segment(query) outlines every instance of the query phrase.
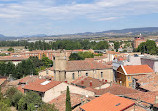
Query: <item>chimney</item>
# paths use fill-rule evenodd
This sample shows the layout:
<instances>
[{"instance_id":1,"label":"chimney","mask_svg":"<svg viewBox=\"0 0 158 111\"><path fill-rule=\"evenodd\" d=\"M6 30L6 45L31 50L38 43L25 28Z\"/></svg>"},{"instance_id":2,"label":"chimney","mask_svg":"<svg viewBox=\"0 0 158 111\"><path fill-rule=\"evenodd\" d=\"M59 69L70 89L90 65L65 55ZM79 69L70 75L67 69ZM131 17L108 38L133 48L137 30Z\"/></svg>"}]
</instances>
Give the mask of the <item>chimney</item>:
<instances>
[{"instance_id":1,"label":"chimney","mask_svg":"<svg viewBox=\"0 0 158 111\"><path fill-rule=\"evenodd\" d=\"M82 79L81 84L84 84L84 81Z\"/></svg>"},{"instance_id":2,"label":"chimney","mask_svg":"<svg viewBox=\"0 0 158 111\"><path fill-rule=\"evenodd\" d=\"M157 104L158 102L158 96L155 96L155 104Z\"/></svg>"},{"instance_id":3,"label":"chimney","mask_svg":"<svg viewBox=\"0 0 158 111\"><path fill-rule=\"evenodd\" d=\"M92 86L92 81L90 81L90 86Z\"/></svg>"}]
</instances>

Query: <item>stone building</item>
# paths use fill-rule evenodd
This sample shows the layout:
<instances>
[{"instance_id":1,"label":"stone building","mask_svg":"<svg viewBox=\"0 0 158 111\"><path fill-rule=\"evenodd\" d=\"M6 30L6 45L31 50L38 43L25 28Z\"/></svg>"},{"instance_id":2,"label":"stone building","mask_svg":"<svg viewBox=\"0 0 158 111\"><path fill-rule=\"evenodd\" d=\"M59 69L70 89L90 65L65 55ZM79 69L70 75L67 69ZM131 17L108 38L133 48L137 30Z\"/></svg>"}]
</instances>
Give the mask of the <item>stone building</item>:
<instances>
[{"instance_id":1,"label":"stone building","mask_svg":"<svg viewBox=\"0 0 158 111\"><path fill-rule=\"evenodd\" d=\"M54 65L51 71L48 68L48 71L40 72L40 76L47 76L45 75L53 76L54 78L54 80L60 81L64 81L71 82L76 79L77 79L82 76L88 76L102 80L107 80L109 82L113 81L113 73L112 66L110 65L106 65L105 63L101 63L96 61L90 60L80 60L68 61L68 59L65 52L59 52L61 53L56 53L56 54L53 60Z\"/></svg>"}]
</instances>

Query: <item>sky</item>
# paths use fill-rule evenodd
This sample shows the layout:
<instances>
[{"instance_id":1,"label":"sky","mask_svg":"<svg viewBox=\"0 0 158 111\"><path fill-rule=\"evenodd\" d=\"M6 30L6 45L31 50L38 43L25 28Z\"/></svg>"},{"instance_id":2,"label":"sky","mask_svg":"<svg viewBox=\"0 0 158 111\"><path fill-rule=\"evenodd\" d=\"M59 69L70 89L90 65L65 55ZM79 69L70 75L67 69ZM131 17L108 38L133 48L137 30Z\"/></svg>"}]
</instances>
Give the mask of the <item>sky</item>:
<instances>
[{"instance_id":1,"label":"sky","mask_svg":"<svg viewBox=\"0 0 158 111\"><path fill-rule=\"evenodd\" d=\"M0 34L8 36L19 36L26 35L45 34L50 35L67 34L87 32L97 32L109 30L129 28L150 27L158 27L158 0L0 0Z\"/></svg>"}]
</instances>

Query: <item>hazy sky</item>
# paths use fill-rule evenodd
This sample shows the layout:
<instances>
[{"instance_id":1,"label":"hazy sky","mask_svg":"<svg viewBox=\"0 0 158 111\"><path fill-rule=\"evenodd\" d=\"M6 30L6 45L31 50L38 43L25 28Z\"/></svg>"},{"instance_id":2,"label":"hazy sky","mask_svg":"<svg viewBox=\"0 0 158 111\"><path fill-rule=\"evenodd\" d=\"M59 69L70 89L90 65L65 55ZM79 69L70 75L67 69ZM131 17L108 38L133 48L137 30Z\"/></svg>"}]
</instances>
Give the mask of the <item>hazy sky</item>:
<instances>
[{"instance_id":1,"label":"hazy sky","mask_svg":"<svg viewBox=\"0 0 158 111\"><path fill-rule=\"evenodd\" d=\"M48 35L73 33L86 32L93 32L109 30L114 29L133 28L138 27L158 27L158 0L0 0L0 34L12 36L26 35L41 34L48 34Z\"/></svg>"}]
</instances>

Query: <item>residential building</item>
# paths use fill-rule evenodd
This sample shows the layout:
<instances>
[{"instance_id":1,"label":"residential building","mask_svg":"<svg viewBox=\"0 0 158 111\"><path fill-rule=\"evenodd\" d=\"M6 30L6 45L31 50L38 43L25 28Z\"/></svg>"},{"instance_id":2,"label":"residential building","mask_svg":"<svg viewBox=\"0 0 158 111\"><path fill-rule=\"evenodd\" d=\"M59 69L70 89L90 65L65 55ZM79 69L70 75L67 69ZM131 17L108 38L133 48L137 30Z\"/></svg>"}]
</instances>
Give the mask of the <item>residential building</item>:
<instances>
[{"instance_id":1,"label":"residential building","mask_svg":"<svg viewBox=\"0 0 158 111\"><path fill-rule=\"evenodd\" d=\"M73 93L83 95L94 96L94 92L89 91L85 89L77 87L78 86L71 85L63 82L57 81L48 80L44 79L39 79L35 80L36 81L30 83L30 84L24 86L22 89L24 89L24 93L29 92L27 91L32 91L36 92L41 96L43 101L47 103L54 99L55 98L59 96L64 92L66 91L68 85L69 87L69 89L71 93Z\"/></svg>"},{"instance_id":2,"label":"residential building","mask_svg":"<svg viewBox=\"0 0 158 111\"><path fill-rule=\"evenodd\" d=\"M73 111L79 111L79 106L88 102L94 99L95 97L83 95L72 93L70 92L71 103L71 107ZM66 101L65 103L66 97L66 92L62 92L64 93L62 94L56 98L55 98L48 103L50 104L54 104L56 108L60 111L64 111L66 107L66 103L65 105Z\"/></svg>"},{"instance_id":3,"label":"residential building","mask_svg":"<svg viewBox=\"0 0 158 111\"><path fill-rule=\"evenodd\" d=\"M103 95L81 106L80 107L80 111L125 111L131 107L135 105L135 104L136 103L131 100L121 97L108 93L107 93Z\"/></svg>"},{"instance_id":4,"label":"residential building","mask_svg":"<svg viewBox=\"0 0 158 111\"><path fill-rule=\"evenodd\" d=\"M0 61L3 62L7 62L5 63L10 62L11 62L16 65L22 61L23 60L25 60L29 58L25 56L16 56L18 57L10 56L0 56Z\"/></svg>"},{"instance_id":5,"label":"residential building","mask_svg":"<svg viewBox=\"0 0 158 111\"><path fill-rule=\"evenodd\" d=\"M152 74L154 71L147 65L130 65L124 66L122 65L117 69L116 78L117 83L127 87L133 88L134 84L132 83L134 83L133 80L133 76L137 76L142 75Z\"/></svg>"},{"instance_id":6,"label":"residential building","mask_svg":"<svg viewBox=\"0 0 158 111\"><path fill-rule=\"evenodd\" d=\"M154 72L158 72L158 56L146 55L144 56L142 56L141 59L141 64L144 65L142 64L147 64L148 66L154 70Z\"/></svg>"},{"instance_id":7,"label":"residential building","mask_svg":"<svg viewBox=\"0 0 158 111\"><path fill-rule=\"evenodd\" d=\"M146 42L146 40L142 37L135 37L134 40L134 48L138 48L138 47L142 42Z\"/></svg>"}]
</instances>

